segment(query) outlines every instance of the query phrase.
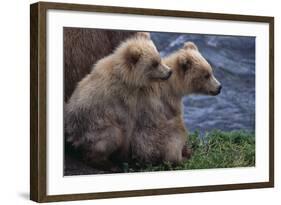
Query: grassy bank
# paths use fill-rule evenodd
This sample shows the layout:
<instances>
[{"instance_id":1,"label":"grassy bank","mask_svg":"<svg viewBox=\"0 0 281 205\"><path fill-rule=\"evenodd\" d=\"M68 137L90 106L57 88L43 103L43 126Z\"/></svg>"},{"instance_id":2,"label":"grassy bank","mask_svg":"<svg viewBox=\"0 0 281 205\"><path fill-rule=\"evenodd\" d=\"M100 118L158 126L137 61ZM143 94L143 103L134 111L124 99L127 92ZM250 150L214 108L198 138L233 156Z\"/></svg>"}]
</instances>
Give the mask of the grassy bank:
<instances>
[{"instance_id":1,"label":"grassy bank","mask_svg":"<svg viewBox=\"0 0 281 205\"><path fill-rule=\"evenodd\" d=\"M181 165L174 167L167 163L157 166L148 165L144 167L138 166L139 165L129 166L128 164L124 164L123 171L126 172L153 171L176 170L199 169L220 168L243 167L249 167L255 165L255 138L254 134L241 131L229 132L215 131L209 132L211 133L206 133L204 137L200 137L198 132L193 133L189 135L189 147L191 147L193 151L191 158L185 161Z\"/></svg>"}]
</instances>

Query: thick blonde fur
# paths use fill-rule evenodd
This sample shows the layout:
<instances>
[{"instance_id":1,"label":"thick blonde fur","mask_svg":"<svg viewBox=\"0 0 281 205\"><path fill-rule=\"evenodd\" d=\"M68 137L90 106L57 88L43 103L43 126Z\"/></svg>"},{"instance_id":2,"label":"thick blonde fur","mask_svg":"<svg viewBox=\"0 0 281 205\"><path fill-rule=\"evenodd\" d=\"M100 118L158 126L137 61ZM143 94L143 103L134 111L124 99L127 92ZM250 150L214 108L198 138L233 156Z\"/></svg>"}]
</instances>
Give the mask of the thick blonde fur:
<instances>
[{"instance_id":1,"label":"thick blonde fur","mask_svg":"<svg viewBox=\"0 0 281 205\"><path fill-rule=\"evenodd\" d=\"M83 155L85 161L94 166L101 168L112 169L113 165L113 161L125 161L129 158L130 137L136 121L137 105L140 94L151 88L151 84L161 79L167 79L170 75L170 69L162 64L160 57L153 43L147 34L140 33L135 36L125 41L110 55L105 57L97 62L92 71L80 82L66 105L65 114L65 121L66 141L75 148L80 150Z\"/></svg>"}]
</instances>

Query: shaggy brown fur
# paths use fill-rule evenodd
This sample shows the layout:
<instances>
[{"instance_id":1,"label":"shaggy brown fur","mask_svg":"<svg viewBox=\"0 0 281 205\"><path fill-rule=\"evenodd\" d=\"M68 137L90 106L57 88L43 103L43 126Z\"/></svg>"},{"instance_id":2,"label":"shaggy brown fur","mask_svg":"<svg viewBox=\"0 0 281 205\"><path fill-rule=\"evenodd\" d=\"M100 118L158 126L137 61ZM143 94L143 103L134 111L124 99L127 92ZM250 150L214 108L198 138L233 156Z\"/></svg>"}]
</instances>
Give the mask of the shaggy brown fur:
<instances>
[{"instance_id":1,"label":"shaggy brown fur","mask_svg":"<svg viewBox=\"0 0 281 205\"><path fill-rule=\"evenodd\" d=\"M147 34L139 33L134 37L129 39L124 42L110 55L98 61L91 73L84 78L78 85L66 106L65 115L65 120L66 140L74 147L82 151L85 161L94 166L113 169L112 158L123 161L128 158L131 133L136 121L136 109L139 93L147 89L152 83L161 79L166 80L171 74L170 69L161 63L161 59L153 43Z\"/></svg>"},{"instance_id":2,"label":"shaggy brown fur","mask_svg":"<svg viewBox=\"0 0 281 205\"><path fill-rule=\"evenodd\" d=\"M138 115L135 129L133 133L132 142L132 152L134 158L138 161L145 163L150 163L169 162L173 164L177 164L190 155L190 151L186 148L187 131L184 124L182 108L182 97L189 94L196 93L215 95L219 93L221 88L220 84L215 78L212 72L212 68L202 56L194 43L186 42L182 49L163 59L164 64L168 65L173 71L171 78L164 82L158 84L158 86L154 86L154 92L150 92L146 97L141 98L138 102ZM160 98L157 97L160 92Z\"/></svg>"}]
</instances>

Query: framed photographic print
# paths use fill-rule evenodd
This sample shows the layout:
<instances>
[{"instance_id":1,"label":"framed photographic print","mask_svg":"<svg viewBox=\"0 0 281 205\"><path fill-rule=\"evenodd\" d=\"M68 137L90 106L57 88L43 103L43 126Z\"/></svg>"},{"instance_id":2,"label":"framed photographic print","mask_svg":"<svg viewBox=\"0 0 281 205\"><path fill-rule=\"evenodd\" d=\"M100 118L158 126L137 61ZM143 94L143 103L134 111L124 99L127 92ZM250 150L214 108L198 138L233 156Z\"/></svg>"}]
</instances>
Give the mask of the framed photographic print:
<instances>
[{"instance_id":1,"label":"framed photographic print","mask_svg":"<svg viewBox=\"0 0 281 205\"><path fill-rule=\"evenodd\" d=\"M108 198L227 190L274 187L274 17L179 11L40 2L30 5L30 36L31 102L30 107L31 125L30 148L30 199L39 202Z\"/></svg>"}]
</instances>

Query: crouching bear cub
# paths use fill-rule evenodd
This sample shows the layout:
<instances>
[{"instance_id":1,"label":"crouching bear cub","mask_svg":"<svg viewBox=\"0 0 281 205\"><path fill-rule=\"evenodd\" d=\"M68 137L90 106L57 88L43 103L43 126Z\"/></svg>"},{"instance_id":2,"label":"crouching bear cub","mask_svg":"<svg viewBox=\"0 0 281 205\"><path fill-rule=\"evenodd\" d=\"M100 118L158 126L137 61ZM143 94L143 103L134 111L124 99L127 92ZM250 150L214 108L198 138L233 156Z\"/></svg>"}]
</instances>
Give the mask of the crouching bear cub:
<instances>
[{"instance_id":1,"label":"crouching bear cub","mask_svg":"<svg viewBox=\"0 0 281 205\"><path fill-rule=\"evenodd\" d=\"M181 49L168 56L163 59L164 63L171 68L173 73L167 81L161 82L156 86L153 87L155 97L158 92L160 95L160 101L155 100L155 98L144 98L139 101L139 110L135 129L133 133L132 146L133 157L140 162L153 164L161 162L169 162L173 164L178 164L190 154L186 146L187 140L187 131L184 124L182 105L182 97L193 93L198 94L216 95L220 93L221 86L214 76L210 65L200 53L196 45L191 42L187 42Z\"/></svg>"},{"instance_id":2,"label":"crouching bear cub","mask_svg":"<svg viewBox=\"0 0 281 205\"><path fill-rule=\"evenodd\" d=\"M84 160L94 166L106 169L111 169L115 167L112 162L117 159L122 161L128 159L131 132L135 124L136 115L136 107L139 91L144 89L155 81L168 79L171 74L170 69L161 63L161 58L156 48L147 33L138 33L137 35L125 41L110 55L98 61L91 72L80 82L66 105L65 114L65 121L66 141L82 153Z\"/></svg>"}]
</instances>

